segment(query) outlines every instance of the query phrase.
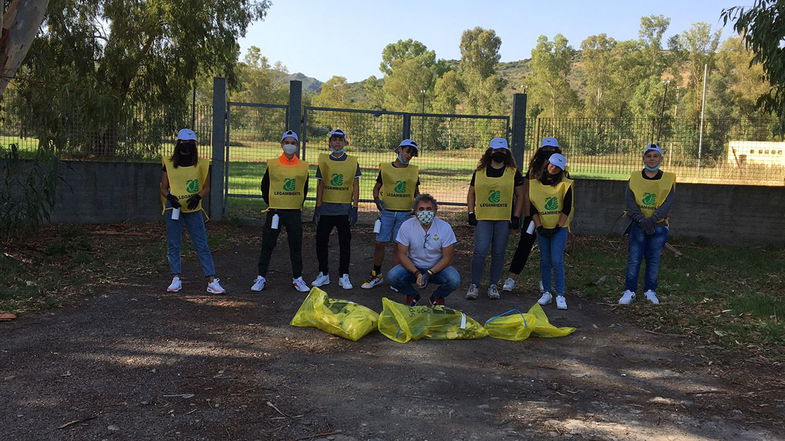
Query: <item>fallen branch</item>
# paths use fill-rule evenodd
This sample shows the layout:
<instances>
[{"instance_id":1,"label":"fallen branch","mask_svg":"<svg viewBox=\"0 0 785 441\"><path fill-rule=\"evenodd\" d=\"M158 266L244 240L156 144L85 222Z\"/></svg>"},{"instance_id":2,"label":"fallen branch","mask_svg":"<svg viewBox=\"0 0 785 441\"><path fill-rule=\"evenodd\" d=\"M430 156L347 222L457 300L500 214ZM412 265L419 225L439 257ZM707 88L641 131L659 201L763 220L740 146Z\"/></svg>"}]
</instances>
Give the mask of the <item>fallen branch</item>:
<instances>
[{"instance_id":1,"label":"fallen branch","mask_svg":"<svg viewBox=\"0 0 785 441\"><path fill-rule=\"evenodd\" d=\"M648 330L644 331L646 332L654 335L672 337L683 338L687 338L687 336L685 335L678 334L662 333L654 331Z\"/></svg>"},{"instance_id":2,"label":"fallen branch","mask_svg":"<svg viewBox=\"0 0 785 441\"><path fill-rule=\"evenodd\" d=\"M666 243L665 246L665 248L672 252L676 257L682 257L683 255L683 253L682 253L672 245L670 243Z\"/></svg>"},{"instance_id":3,"label":"fallen branch","mask_svg":"<svg viewBox=\"0 0 785 441\"><path fill-rule=\"evenodd\" d=\"M57 430L61 430L77 424L78 424L97 418L97 416L91 416L85 418L68 422L58 427L57 426Z\"/></svg>"},{"instance_id":4,"label":"fallen branch","mask_svg":"<svg viewBox=\"0 0 785 441\"><path fill-rule=\"evenodd\" d=\"M294 418L283 412L275 406L272 402L268 401L265 404L272 408L276 411L281 415L290 419L294 419Z\"/></svg>"},{"instance_id":5,"label":"fallen branch","mask_svg":"<svg viewBox=\"0 0 785 441\"><path fill-rule=\"evenodd\" d=\"M690 391L686 392L686 394L691 395L714 394L723 394L727 393L726 391L718 390L707 390L703 391Z\"/></svg>"}]
</instances>

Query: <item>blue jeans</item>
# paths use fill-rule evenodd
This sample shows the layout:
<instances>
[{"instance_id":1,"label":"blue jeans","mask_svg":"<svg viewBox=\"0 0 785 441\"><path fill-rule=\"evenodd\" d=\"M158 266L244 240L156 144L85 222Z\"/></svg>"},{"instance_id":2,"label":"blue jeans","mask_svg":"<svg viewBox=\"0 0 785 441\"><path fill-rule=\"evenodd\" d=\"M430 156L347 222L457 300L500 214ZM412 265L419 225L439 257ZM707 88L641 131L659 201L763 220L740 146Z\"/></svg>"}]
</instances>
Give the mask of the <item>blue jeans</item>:
<instances>
[{"instance_id":1,"label":"blue jeans","mask_svg":"<svg viewBox=\"0 0 785 441\"><path fill-rule=\"evenodd\" d=\"M661 251L667 240L670 229L666 226L656 226L654 235L649 236L645 235L641 228L634 221L629 229L628 250L628 256L625 287L628 291L636 292L638 283L639 273L641 263L645 258L646 264L644 276L644 292L648 290L656 291Z\"/></svg>"},{"instance_id":2,"label":"blue jeans","mask_svg":"<svg viewBox=\"0 0 785 441\"><path fill-rule=\"evenodd\" d=\"M491 259L490 284L498 284L503 269L506 247L509 235L509 222L505 220L501 221L493 221L479 220L475 226L474 245L474 250L471 265L471 278L472 284L479 286L484 271L485 261L489 248L491 248L492 255Z\"/></svg>"},{"instance_id":3,"label":"blue jeans","mask_svg":"<svg viewBox=\"0 0 785 441\"><path fill-rule=\"evenodd\" d=\"M553 237L546 238L537 233L537 239L540 252L540 275L544 290L552 293L552 272L555 280L555 294L558 296L563 296L565 291L564 253L568 234L567 228L561 228Z\"/></svg>"},{"instance_id":4,"label":"blue jeans","mask_svg":"<svg viewBox=\"0 0 785 441\"><path fill-rule=\"evenodd\" d=\"M196 251L205 276L206 277L215 277L215 268L212 256L208 245L207 234L205 227L203 213L200 211L189 213L180 213L179 220L171 220L172 210L166 210L165 219L168 247L167 252L167 256L172 275L178 275L182 273L181 264L181 247L183 226L185 225L190 235L193 247Z\"/></svg>"},{"instance_id":5,"label":"blue jeans","mask_svg":"<svg viewBox=\"0 0 785 441\"><path fill-rule=\"evenodd\" d=\"M429 284L436 284L440 286L431 294L437 298L443 298L447 296L452 292L460 287L461 281L460 275L454 267L449 266L430 277ZM405 295L419 297L415 288L416 277L400 264L388 271L386 278L389 284ZM429 268L418 268L422 274Z\"/></svg>"},{"instance_id":6,"label":"blue jeans","mask_svg":"<svg viewBox=\"0 0 785 441\"><path fill-rule=\"evenodd\" d=\"M380 232L376 236L376 242L394 242L400 227L404 221L408 220L412 216L412 211L398 211L382 210L379 215L381 222Z\"/></svg>"}]
</instances>

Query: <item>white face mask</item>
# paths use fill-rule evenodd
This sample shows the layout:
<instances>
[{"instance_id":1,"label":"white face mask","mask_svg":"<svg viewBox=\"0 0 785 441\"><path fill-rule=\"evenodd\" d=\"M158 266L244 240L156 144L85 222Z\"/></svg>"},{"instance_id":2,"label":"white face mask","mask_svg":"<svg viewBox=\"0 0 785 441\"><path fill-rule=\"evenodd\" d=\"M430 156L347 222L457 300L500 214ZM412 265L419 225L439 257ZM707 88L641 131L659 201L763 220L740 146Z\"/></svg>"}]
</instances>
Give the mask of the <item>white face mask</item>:
<instances>
[{"instance_id":1,"label":"white face mask","mask_svg":"<svg viewBox=\"0 0 785 441\"><path fill-rule=\"evenodd\" d=\"M419 221L422 225L426 225L430 224L433 220L436 214L432 211L417 211L416 216Z\"/></svg>"},{"instance_id":2,"label":"white face mask","mask_svg":"<svg viewBox=\"0 0 785 441\"><path fill-rule=\"evenodd\" d=\"M283 146L283 150L285 153L290 155L296 153L297 149L297 145L289 144L284 144Z\"/></svg>"}]
</instances>

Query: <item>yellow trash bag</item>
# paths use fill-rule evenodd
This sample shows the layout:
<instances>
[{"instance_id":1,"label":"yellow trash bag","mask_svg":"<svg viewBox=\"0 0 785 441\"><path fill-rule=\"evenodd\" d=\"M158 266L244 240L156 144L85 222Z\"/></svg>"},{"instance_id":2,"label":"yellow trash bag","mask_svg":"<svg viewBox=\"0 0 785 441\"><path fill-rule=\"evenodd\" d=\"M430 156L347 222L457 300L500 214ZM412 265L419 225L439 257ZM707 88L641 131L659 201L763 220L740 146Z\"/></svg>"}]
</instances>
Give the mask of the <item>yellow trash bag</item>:
<instances>
[{"instance_id":1,"label":"yellow trash bag","mask_svg":"<svg viewBox=\"0 0 785 441\"><path fill-rule=\"evenodd\" d=\"M429 307L425 306L409 307L386 298L382 298L383 309L379 317L378 328L381 333L396 342L405 343L411 340L427 339L434 340L473 339L486 337L488 334L481 324L459 311L442 306Z\"/></svg>"},{"instance_id":2,"label":"yellow trash bag","mask_svg":"<svg viewBox=\"0 0 785 441\"><path fill-rule=\"evenodd\" d=\"M317 287L313 287L289 324L300 327L315 327L331 334L351 340L356 341L376 329L379 316L376 312L362 305L346 300L332 299L322 290Z\"/></svg>"},{"instance_id":3,"label":"yellow trash bag","mask_svg":"<svg viewBox=\"0 0 785 441\"><path fill-rule=\"evenodd\" d=\"M557 328L550 323L544 311L540 305L536 303L527 313L522 313L517 309L511 310L487 320L484 326L490 336L496 338L515 341L521 341L526 339L532 334L537 337L561 337L566 336L574 332L576 328L568 327Z\"/></svg>"}]
</instances>

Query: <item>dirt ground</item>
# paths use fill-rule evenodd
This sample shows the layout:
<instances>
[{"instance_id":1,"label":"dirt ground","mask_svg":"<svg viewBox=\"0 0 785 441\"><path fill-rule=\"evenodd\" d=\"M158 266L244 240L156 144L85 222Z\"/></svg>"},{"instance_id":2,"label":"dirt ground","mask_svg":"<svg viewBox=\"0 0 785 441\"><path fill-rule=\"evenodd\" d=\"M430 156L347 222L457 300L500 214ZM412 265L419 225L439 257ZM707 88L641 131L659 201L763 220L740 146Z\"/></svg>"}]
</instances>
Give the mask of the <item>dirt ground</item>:
<instances>
[{"instance_id":1,"label":"dirt ground","mask_svg":"<svg viewBox=\"0 0 785 441\"><path fill-rule=\"evenodd\" d=\"M532 338L519 343L493 339L461 341L418 341L400 345L375 332L354 343L311 329L288 326L305 295L291 289L288 250L282 233L264 293L251 293L248 288L256 274L259 227L247 227L247 245L214 256L227 296L208 296L195 259L185 260L186 281L182 293L166 294L169 277L164 266L155 280L130 280L72 307L0 324L0 440L19 440L385 440L774 440L785 439L785 397L781 373L749 357L715 362L705 349L683 337L650 333L634 327L614 312L612 305L600 304L569 294L569 311L557 311L552 305L544 308L554 324L579 328L572 336L556 339ZM447 304L481 321L513 308L528 309L538 297L535 287L522 287L494 302L482 296L478 301L464 300L471 245L462 243L455 263L465 278L462 289L448 298ZM356 288L348 292L337 286L337 275L325 290L333 297L350 299L380 311L382 296L400 300L386 285L369 291L358 288L369 269L373 237L367 232L354 233L351 274ZM311 228L307 229L305 257L306 280L310 283L317 270Z\"/></svg>"}]
</instances>

